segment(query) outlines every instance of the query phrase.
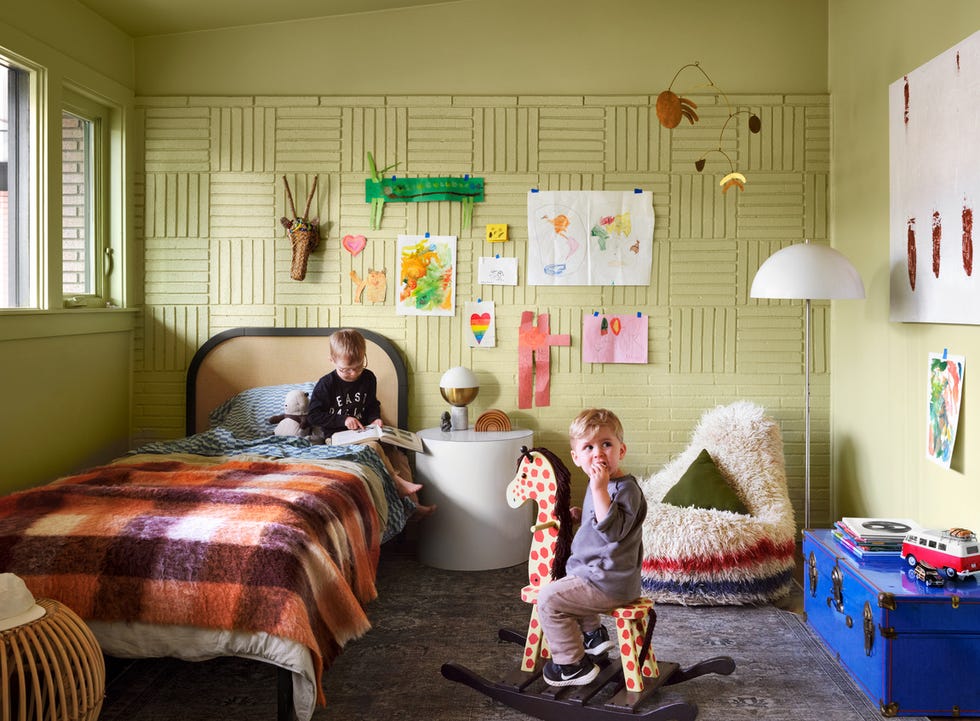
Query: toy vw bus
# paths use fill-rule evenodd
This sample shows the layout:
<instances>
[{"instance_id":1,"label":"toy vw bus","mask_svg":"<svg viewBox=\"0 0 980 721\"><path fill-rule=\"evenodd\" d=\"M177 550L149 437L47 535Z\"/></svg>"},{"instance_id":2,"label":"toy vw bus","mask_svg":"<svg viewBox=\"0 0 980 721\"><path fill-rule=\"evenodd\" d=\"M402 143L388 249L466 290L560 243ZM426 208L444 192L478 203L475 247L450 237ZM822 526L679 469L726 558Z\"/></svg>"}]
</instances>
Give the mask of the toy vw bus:
<instances>
[{"instance_id":1,"label":"toy vw bus","mask_svg":"<svg viewBox=\"0 0 980 721\"><path fill-rule=\"evenodd\" d=\"M963 579L980 572L980 546L973 531L961 528L952 528L947 530L919 529L906 534L902 546L901 555L912 568L922 562L934 567L950 579L956 578Z\"/></svg>"}]
</instances>

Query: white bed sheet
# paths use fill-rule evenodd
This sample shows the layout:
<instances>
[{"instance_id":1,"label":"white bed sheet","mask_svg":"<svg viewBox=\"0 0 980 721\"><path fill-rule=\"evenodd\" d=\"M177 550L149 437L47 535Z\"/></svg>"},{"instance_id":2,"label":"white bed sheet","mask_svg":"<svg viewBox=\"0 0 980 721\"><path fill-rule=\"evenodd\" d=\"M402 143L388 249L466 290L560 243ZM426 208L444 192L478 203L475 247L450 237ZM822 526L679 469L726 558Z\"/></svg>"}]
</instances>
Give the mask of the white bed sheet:
<instances>
[{"instance_id":1,"label":"white bed sheet","mask_svg":"<svg viewBox=\"0 0 980 721\"><path fill-rule=\"evenodd\" d=\"M124 658L174 657L189 661L203 661L222 656L234 656L266 662L291 671L295 713L298 721L310 721L315 709L317 693L312 657L308 648L294 641L262 632L254 633L208 629L186 626L158 626L134 622L116 623L89 621L88 624L106 655ZM273 687L269 693L276 693Z\"/></svg>"}]
</instances>

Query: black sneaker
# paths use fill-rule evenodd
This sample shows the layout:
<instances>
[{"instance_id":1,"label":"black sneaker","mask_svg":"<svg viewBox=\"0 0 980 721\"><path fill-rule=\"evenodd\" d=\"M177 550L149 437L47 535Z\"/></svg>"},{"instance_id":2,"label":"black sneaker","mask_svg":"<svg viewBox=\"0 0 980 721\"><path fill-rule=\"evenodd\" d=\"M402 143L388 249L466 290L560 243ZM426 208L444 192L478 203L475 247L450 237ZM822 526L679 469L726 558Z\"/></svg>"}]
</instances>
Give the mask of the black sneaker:
<instances>
[{"instance_id":1,"label":"black sneaker","mask_svg":"<svg viewBox=\"0 0 980 721\"><path fill-rule=\"evenodd\" d=\"M610 638L606 628L601 625L593 631L584 633L583 638L585 653L592 656L598 656L605 653L614 647L614 643Z\"/></svg>"},{"instance_id":2,"label":"black sneaker","mask_svg":"<svg viewBox=\"0 0 980 721\"><path fill-rule=\"evenodd\" d=\"M580 661L572 664L558 664L549 658L543 669L543 678L549 685L559 687L574 685L579 686L589 684L598 674L600 669L589 655L584 655Z\"/></svg>"}]
</instances>

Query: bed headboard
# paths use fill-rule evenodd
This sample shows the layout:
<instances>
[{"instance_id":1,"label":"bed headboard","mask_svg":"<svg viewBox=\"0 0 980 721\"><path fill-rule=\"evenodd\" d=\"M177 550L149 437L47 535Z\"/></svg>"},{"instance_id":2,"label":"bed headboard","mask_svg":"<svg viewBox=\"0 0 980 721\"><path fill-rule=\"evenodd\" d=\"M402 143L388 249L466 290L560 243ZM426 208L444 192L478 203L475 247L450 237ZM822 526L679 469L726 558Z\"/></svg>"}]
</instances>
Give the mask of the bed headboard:
<instances>
[{"instance_id":1,"label":"bed headboard","mask_svg":"<svg viewBox=\"0 0 980 721\"><path fill-rule=\"evenodd\" d=\"M209 413L227 399L248 388L318 380L333 368L330 359L328 336L341 328L243 328L229 329L212 337L198 349L188 369L186 392L186 430L188 435L209 429ZM378 378L378 394L385 423L407 427L407 374L405 364L397 348L391 341L375 332L357 328L366 340L368 366Z\"/></svg>"}]
</instances>

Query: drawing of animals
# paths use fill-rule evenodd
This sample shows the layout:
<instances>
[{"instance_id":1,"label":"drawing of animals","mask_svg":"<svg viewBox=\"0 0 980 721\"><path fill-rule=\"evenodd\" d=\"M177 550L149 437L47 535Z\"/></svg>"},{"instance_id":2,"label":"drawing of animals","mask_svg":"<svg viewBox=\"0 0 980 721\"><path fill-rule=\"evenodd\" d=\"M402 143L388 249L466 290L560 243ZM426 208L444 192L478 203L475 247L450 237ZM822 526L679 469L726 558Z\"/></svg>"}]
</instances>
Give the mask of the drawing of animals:
<instances>
[{"instance_id":1,"label":"drawing of animals","mask_svg":"<svg viewBox=\"0 0 980 721\"><path fill-rule=\"evenodd\" d=\"M351 270L350 276L355 284L353 303L361 303L362 294L365 294L367 301L371 303L384 303L386 298L386 291L387 285L385 269L377 270L369 269L367 273L367 277L362 279L355 270Z\"/></svg>"}]
</instances>

